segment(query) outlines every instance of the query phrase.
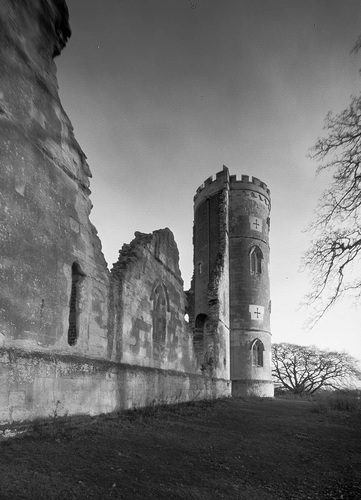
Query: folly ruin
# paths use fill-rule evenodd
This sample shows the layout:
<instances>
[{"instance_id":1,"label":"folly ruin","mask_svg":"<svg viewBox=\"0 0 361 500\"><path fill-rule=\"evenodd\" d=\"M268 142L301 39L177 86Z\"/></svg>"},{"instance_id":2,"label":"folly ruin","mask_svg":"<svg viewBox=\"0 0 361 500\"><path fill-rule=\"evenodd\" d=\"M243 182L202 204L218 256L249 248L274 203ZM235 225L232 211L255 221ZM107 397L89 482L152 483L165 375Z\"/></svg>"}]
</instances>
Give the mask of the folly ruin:
<instances>
[{"instance_id":1,"label":"folly ruin","mask_svg":"<svg viewBox=\"0 0 361 500\"><path fill-rule=\"evenodd\" d=\"M0 12L0 243L0 422L4 428L13 423L48 417L56 408L59 414L96 414L157 403L168 403L221 396L255 394L262 396L273 396L270 362L270 322L269 257L270 195L267 185L255 178L230 176L226 167L197 190L194 200L194 274L190 291L184 292L177 247L170 229L157 230L150 234L135 233L135 239L120 250L118 262L109 271L101 250L101 243L89 218L91 207L89 184L91 173L84 154L74 136L72 126L59 100L54 58L60 54L70 36L67 7L64 0L3 0Z\"/></svg>"}]
</instances>

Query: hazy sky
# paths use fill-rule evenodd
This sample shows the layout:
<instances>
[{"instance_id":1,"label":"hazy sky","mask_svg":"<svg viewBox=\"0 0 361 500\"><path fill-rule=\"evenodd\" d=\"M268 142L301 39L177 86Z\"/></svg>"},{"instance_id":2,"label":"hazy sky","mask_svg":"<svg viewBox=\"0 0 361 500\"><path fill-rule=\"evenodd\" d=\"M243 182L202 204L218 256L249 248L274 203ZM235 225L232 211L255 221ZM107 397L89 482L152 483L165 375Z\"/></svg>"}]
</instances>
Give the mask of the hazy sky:
<instances>
[{"instance_id":1,"label":"hazy sky","mask_svg":"<svg viewBox=\"0 0 361 500\"><path fill-rule=\"evenodd\" d=\"M118 250L133 239L134 231L150 232L167 226L174 232L180 253L182 275L187 289L192 275L192 245L193 197L197 188L206 178L227 166L232 174L257 176L269 186L272 197L271 228L271 281L273 341L316 345L349 352L361 359L361 310L345 300L310 332L302 327L308 311L296 310L308 286L307 274L299 272L301 254L307 249L310 235L305 231L317 202L328 182L327 175L315 179L315 164L306 157L308 150L322 132L324 118L329 109L338 112L347 106L351 94L359 94L361 57L349 53L361 31L361 2L356 0L104 0L68 0L72 37L56 62L62 103L73 124L76 137L88 158L93 177L91 184L93 207L91 218L99 233L109 267L118 259Z\"/></svg>"}]
</instances>

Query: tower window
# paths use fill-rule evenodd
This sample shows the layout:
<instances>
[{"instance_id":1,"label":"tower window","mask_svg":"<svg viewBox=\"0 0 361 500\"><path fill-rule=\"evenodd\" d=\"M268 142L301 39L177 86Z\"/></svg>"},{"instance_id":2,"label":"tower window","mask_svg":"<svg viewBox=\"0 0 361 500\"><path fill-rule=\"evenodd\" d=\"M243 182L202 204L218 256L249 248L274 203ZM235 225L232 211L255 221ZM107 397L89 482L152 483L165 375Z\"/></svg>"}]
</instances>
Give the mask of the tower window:
<instances>
[{"instance_id":1,"label":"tower window","mask_svg":"<svg viewBox=\"0 0 361 500\"><path fill-rule=\"evenodd\" d=\"M252 365L258 367L263 367L263 358L264 346L262 342L258 339L257 339L252 343L251 347L252 355Z\"/></svg>"},{"instance_id":2,"label":"tower window","mask_svg":"<svg viewBox=\"0 0 361 500\"><path fill-rule=\"evenodd\" d=\"M251 250L249 256L250 254L250 269L251 273L256 274L261 274L262 272L262 265L263 255L261 250L258 246L254 246Z\"/></svg>"},{"instance_id":3,"label":"tower window","mask_svg":"<svg viewBox=\"0 0 361 500\"><path fill-rule=\"evenodd\" d=\"M72 279L71 292L69 306L69 317L68 340L68 344L72 346L75 345L78 337L78 330L79 290L79 284L82 279L84 275L81 270L79 265L75 261L72 266Z\"/></svg>"}]
</instances>

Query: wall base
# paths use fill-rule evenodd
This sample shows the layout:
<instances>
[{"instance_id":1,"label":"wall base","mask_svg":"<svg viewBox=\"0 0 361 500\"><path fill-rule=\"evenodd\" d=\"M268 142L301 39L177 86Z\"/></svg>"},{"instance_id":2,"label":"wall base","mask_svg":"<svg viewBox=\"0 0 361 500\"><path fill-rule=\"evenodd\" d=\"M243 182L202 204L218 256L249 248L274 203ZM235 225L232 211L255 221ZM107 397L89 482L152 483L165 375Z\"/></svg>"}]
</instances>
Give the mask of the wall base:
<instances>
[{"instance_id":1,"label":"wall base","mask_svg":"<svg viewBox=\"0 0 361 500\"><path fill-rule=\"evenodd\" d=\"M274 397L274 385L272 380L232 380L232 396L247 396L270 397Z\"/></svg>"},{"instance_id":2,"label":"wall base","mask_svg":"<svg viewBox=\"0 0 361 500\"><path fill-rule=\"evenodd\" d=\"M39 352L27 352L16 349L0 348L0 429L3 434L7 424L64 415L93 415L155 404L165 404L230 396L231 383L223 379L213 379L209 376L121 364L89 358Z\"/></svg>"}]
</instances>

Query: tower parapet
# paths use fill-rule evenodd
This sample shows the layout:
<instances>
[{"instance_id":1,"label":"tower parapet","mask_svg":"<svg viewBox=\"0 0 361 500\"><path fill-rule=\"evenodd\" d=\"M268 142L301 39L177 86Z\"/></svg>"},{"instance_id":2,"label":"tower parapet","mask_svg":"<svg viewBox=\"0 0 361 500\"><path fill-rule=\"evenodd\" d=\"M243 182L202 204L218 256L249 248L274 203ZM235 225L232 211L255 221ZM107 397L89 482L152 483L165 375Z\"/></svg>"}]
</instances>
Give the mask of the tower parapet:
<instances>
[{"instance_id":1,"label":"tower parapet","mask_svg":"<svg viewBox=\"0 0 361 500\"><path fill-rule=\"evenodd\" d=\"M218 172L215 179L213 179L213 176L208 177L201 186L199 186L194 197L194 206L195 210L206 198L211 196L223 189L228 189L229 184L230 180L229 172L227 167L223 165L223 170Z\"/></svg>"},{"instance_id":2,"label":"tower parapet","mask_svg":"<svg viewBox=\"0 0 361 500\"><path fill-rule=\"evenodd\" d=\"M230 178L230 189L235 190L241 190L253 192L258 194L261 200L265 202L266 204L270 205L271 198L270 195L270 191L266 184L257 178L255 177L250 177L246 175L242 175L240 180L237 179L236 175L232 175Z\"/></svg>"}]
</instances>

